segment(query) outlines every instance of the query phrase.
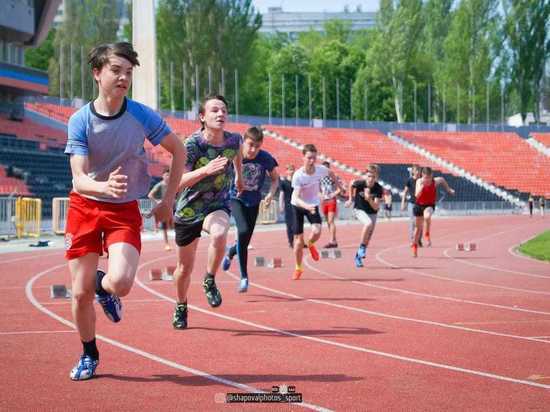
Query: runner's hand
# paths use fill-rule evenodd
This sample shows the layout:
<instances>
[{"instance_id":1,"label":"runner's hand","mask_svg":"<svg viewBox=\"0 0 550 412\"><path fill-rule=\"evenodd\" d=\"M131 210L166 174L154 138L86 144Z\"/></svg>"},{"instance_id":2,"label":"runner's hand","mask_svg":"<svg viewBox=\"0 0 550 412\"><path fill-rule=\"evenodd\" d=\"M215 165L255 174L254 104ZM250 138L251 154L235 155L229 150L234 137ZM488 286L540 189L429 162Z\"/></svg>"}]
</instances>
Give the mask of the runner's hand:
<instances>
[{"instance_id":1,"label":"runner's hand","mask_svg":"<svg viewBox=\"0 0 550 412\"><path fill-rule=\"evenodd\" d=\"M268 208L270 205L272 201L273 197L271 193L271 192L267 194L264 199L264 204L265 208Z\"/></svg>"},{"instance_id":2,"label":"runner's hand","mask_svg":"<svg viewBox=\"0 0 550 412\"><path fill-rule=\"evenodd\" d=\"M109 197L120 198L124 196L127 192L127 184L128 176L126 175L120 174L122 168L119 165L114 171L109 174L109 179L105 182L105 187L103 193Z\"/></svg>"},{"instance_id":3,"label":"runner's hand","mask_svg":"<svg viewBox=\"0 0 550 412\"><path fill-rule=\"evenodd\" d=\"M221 173L226 167L228 160L229 159L223 156L219 156L209 162L205 167L206 174L210 176L213 175Z\"/></svg>"}]
</instances>

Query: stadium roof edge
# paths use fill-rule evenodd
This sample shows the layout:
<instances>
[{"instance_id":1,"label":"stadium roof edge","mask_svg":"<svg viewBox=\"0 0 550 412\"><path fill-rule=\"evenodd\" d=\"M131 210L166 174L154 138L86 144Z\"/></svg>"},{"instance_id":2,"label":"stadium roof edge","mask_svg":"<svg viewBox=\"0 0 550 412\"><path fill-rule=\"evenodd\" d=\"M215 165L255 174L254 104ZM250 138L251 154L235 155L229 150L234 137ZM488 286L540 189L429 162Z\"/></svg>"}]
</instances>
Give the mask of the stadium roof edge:
<instances>
[{"instance_id":1,"label":"stadium roof edge","mask_svg":"<svg viewBox=\"0 0 550 412\"><path fill-rule=\"evenodd\" d=\"M37 10L41 5L40 16L37 20L35 34L32 39L25 43L26 46L38 46L41 42L45 40L52 22L56 14L60 4L62 0L45 0L41 2L38 1L35 3Z\"/></svg>"}]
</instances>

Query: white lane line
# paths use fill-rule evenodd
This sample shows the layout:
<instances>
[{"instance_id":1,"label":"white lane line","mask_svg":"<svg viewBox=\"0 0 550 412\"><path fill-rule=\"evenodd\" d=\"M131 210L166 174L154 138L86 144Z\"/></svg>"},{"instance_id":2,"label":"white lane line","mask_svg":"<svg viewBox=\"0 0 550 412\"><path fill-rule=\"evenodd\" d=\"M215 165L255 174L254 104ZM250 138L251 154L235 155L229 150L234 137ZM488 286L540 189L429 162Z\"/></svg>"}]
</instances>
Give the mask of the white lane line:
<instances>
[{"instance_id":1,"label":"white lane line","mask_svg":"<svg viewBox=\"0 0 550 412\"><path fill-rule=\"evenodd\" d=\"M550 292L528 289L516 288L480 282L470 281L446 277L444 276L433 275L428 273L413 269L402 267L387 261L381 257L384 254L391 250L403 248L408 248L409 244L403 244L396 247L391 247L384 249L376 254L376 259L381 263L389 267L402 270L407 272L416 274L422 276L446 281L472 285L518 292L522 292L532 294L546 295L550 296ZM478 242L501 234L520 229L521 227L497 233L481 238L475 239Z\"/></svg>"},{"instance_id":2,"label":"white lane line","mask_svg":"<svg viewBox=\"0 0 550 412\"><path fill-rule=\"evenodd\" d=\"M52 256L61 255L60 251L56 252L58 253L40 254L24 257L22 257L0 261L0 265L1 264L11 263L24 260L28 260Z\"/></svg>"},{"instance_id":3,"label":"white lane line","mask_svg":"<svg viewBox=\"0 0 550 412\"><path fill-rule=\"evenodd\" d=\"M369 315L397 320L410 322L452 329L489 335L508 338L532 341L543 343L550 343L545 340L539 340L522 336L496 332L459 326L459 324L448 324L439 322L407 317L380 312L372 311L365 309L334 303L312 298L307 298L297 295L268 287L254 282L250 282L251 285L270 292L302 301L314 303L365 314ZM227 274L235 279L239 279L238 276L229 271L226 271ZM312 267L306 262L307 266L319 272L321 272Z\"/></svg>"},{"instance_id":4,"label":"white lane line","mask_svg":"<svg viewBox=\"0 0 550 412\"><path fill-rule=\"evenodd\" d=\"M159 299L125 299L124 302L125 304L132 303L153 303L164 302L163 300ZM41 304L45 306L71 305L71 299L62 299L62 300L47 302L42 301Z\"/></svg>"},{"instance_id":5,"label":"white lane line","mask_svg":"<svg viewBox=\"0 0 550 412\"><path fill-rule=\"evenodd\" d=\"M450 255L449 252L452 248L448 248L444 250L443 254L447 257L458 263L489 270L499 272L503 272L521 276L529 277L546 279L550 279L550 276L539 275L531 273L520 271L514 270L510 270L493 266L486 265L472 262L466 259L458 259L455 257Z\"/></svg>"},{"instance_id":6,"label":"white lane line","mask_svg":"<svg viewBox=\"0 0 550 412\"><path fill-rule=\"evenodd\" d=\"M403 356L343 343L296 333L249 321L215 312L192 305L187 306L198 312L211 316L252 327L257 329L264 330L287 336L294 337L327 345L383 357L406 362L423 365L456 372L488 378L496 380L548 389L550 389L550 385L536 383L529 381L461 367L428 361L421 359ZM144 289L154 295L164 299L169 302L175 304L175 299L165 295L147 286L136 277L136 283ZM145 265L151 262L146 262Z\"/></svg>"},{"instance_id":7,"label":"white lane line","mask_svg":"<svg viewBox=\"0 0 550 412\"><path fill-rule=\"evenodd\" d=\"M366 287L389 291L396 292L403 294L453 302L468 304L512 311L517 312L531 313L535 314L550 315L550 312L534 310L512 306L500 305L464 299L438 295L416 292L405 289L396 288L370 283L367 281L360 281L350 280L350 278L339 276L319 269L313 266L308 263L308 257L304 261L306 265L313 270L327 277L340 280L347 280L352 283ZM407 270L403 268L397 268L400 270Z\"/></svg>"},{"instance_id":8,"label":"white lane line","mask_svg":"<svg viewBox=\"0 0 550 412\"><path fill-rule=\"evenodd\" d=\"M128 352L135 354L156 362L175 369L181 370L194 375L199 376L223 385L229 386L251 393L266 393L260 389L211 374L161 357L102 335L96 335L96 338ZM52 271L66 266L66 262L62 264L52 267L41 272L32 277L27 283L25 287L25 291L27 298L35 308L65 325L74 329L75 325L66 319L56 314L45 307L34 297L32 290L34 283L43 276ZM331 410L320 406L304 402L300 403L292 404L292 406L301 407L322 412L331 412ZM168 258L167 256L149 261L148 263ZM137 271L139 271L145 264L141 264ZM148 289L144 284L140 285Z\"/></svg>"},{"instance_id":9,"label":"white lane line","mask_svg":"<svg viewBox=\"0 0 550 412\"><path fill-rule=\"evenodd\" d=\"M10 331L0 332L0 335L20 335L41 334L47 334L66 333L74 333L77 331L73 330L59 330L55 331L53 330L51 331Z\"/></svg>"}]
</instances>

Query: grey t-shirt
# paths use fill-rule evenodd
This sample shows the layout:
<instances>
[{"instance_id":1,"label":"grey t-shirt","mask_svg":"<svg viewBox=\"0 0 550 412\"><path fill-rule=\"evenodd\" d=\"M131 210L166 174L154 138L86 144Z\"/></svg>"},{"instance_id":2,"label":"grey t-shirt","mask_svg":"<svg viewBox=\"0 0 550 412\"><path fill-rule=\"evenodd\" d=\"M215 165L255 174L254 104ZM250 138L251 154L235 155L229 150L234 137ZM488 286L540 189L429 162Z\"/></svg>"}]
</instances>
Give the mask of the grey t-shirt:
<instances>
[{"instance_id":1,"label":"grey t-shirt","mask_svg":"<svg viewBox=\"0 0 550 412\"><path fill-rule=\"evenodd\" d=\"M112 171L121 166L121 173L128 176L128 190L125 196L120 198L85 196L93 199L113 203L122 203L138 199L146 195L150 185L150 176L148 172L148 164L144 144L146 138L154 145L158 145L171 131L164 120L156 112L144 105L126 98L119 113L113 116L104 116L97 113L91 101L71 116L68 126L68 138L65 154L87 156L89 163L89 176L98 181L106 181Z\"/></svg>"}]
</instances>

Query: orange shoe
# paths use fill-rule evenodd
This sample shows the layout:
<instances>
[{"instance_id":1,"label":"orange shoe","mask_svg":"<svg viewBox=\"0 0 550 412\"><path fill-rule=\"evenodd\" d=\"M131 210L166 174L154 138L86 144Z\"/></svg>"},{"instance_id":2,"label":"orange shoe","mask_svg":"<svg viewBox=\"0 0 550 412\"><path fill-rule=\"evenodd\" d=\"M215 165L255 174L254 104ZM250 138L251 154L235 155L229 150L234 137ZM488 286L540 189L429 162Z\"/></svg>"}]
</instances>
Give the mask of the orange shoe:
<instances>
[{"instance_id":1,"label":"orange shoe","mask_svg":"<svg viewBox=\"0 0 550 412\"><path fill-rule=\"evenodd\" d=\"M413 257L418 257L418 246L415 244L414 244L411 246Z\"/></svg>"},{"instance_id":2,"label":"orange shoe","mask_svg":"<svg viewBox=\"0 0 550 412\"><path fill-rule=\"evenodd\" d=\"M426 234L425 237L427 247L431 247L432 243L430 237L430 235L428 234Z\"/></svg>"},{"instance_id":3,"label":"orange shoe","mask_svg":"<svg viewBox=\"0 0 550 412\"><path fill-rule=\"evenodd\" d=\"M301 269L295 269L295 271L292 278L294 280L299 280L302 274L303 274L303 270Z\"/></svg>"},{"instance_id":4,"label":"orange shoe","mask_svg":"<svg viewBox=\"0 0 550 412\"><path fill-rule=\"evenodd\" d=\"M308 244L308 248L311 256L314 261L318 261L320 257L319 258L319 254L314 244L310 244L309 246Z\"/></svg>"}]
</instances>

